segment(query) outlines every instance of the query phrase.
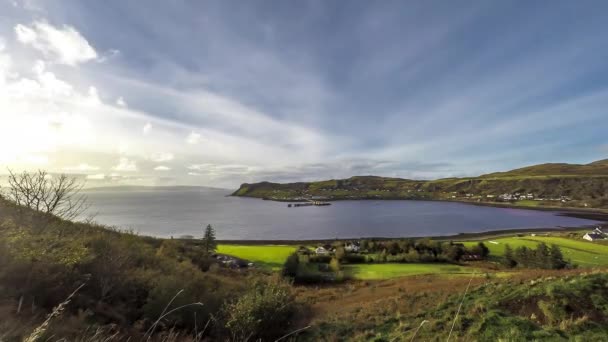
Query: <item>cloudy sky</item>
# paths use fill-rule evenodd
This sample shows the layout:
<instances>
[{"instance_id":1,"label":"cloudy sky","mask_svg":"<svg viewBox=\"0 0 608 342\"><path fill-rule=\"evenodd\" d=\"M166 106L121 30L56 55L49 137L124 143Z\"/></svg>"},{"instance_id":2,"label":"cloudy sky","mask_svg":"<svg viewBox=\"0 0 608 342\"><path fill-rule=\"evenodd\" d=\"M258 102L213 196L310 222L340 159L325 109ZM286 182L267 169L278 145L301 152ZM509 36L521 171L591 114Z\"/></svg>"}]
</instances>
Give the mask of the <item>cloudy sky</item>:
<instances>
[{"instance_id":1,"label":"cloudy sky","mask_svg":"<svg viewBox=\"0 0 608 342\"><path fill-rule=\"evenodd\" d=\"M86 176L89 185L125 184L156 185L184 184L235 187L244 182L310 180L370 174L423 179L472 175L545 162L585 163L608 157L608 4L604 1L202 1L46 1L0 0L0 169L49 170Z\"/></svg>"}]
</instances>

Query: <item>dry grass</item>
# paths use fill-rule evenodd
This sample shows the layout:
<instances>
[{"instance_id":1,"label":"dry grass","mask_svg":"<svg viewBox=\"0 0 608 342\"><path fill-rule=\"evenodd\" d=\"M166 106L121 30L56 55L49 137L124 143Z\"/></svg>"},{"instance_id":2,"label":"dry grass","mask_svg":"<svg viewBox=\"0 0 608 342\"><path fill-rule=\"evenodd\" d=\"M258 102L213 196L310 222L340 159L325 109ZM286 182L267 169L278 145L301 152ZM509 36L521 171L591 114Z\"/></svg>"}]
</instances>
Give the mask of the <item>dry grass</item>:
<instances>
[{"instance_id":1,"label":"dry grass","mask_svg":"<svg viewBox=\"0 0 608 342\"><path fill-rule=\"evenodd\" d=\"M368 323L372 320L385 319L398 313L407 313L411 315L416 313L425 312L446 302L451 295L463 293L471 281L471 290L483 284L497 284L505 281L505 277L490 274L486 277L483 273L477 277L447 277L443 275L425 275L374 281L353 281L343 284L312 287L297 287L296 292L299 300L310 305L311 309L312 324L323 322L331 319L352 322L354 326L358 323ZM523 283L537 278L560 277L584 273L589 270L576 270L528 270L510 273L508 278L510 282Z\"/></svg>"}]
</instances>

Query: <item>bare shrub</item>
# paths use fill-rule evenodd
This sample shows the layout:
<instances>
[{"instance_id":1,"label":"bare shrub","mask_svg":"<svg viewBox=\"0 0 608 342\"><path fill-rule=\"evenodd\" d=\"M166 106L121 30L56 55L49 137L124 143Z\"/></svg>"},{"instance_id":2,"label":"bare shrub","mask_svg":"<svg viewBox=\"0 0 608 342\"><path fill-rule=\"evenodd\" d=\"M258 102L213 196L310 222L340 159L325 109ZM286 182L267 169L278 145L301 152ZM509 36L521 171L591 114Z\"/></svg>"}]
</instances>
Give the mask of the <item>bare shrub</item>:
<instances>
[{"instance_id":1,"label":"bare shrub","mask_svg":"<svg viewBox=\"0 0 608 342\"><path fill-rule=\"evenodd\" d=\"M85 183L76 178L63 174L54 177L43 170L32 172L15 173L9 169L8 188L4 195L9 200L19 205L24 206L39 211L55 215L63 219L71 220L77 217L81 214L88 208L87 197L80 193Z\"/></svg>"}]
</instances>

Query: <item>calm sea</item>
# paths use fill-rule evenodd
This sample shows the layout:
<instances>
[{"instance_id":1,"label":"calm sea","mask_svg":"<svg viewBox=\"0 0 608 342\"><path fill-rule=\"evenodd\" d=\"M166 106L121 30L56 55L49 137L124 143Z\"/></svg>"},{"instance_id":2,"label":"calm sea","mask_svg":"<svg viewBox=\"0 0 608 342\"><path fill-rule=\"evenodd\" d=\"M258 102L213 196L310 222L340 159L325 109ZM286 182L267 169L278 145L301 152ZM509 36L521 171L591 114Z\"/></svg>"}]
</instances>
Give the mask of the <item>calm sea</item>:
<instances>
[{"instance_id":1,"label":"calm sea","mask_svg":"<svg viewBox=\"0 0 608 342\"><path fill-rule=\"evenodd\" d=\"M200 237L204 226L211 224L215 227L218 239L252 239L265 240L314 239L376 237L433 236L516 228L559 227L578 226L595 223L594 221L558 216L555 212L487 207L445 202L413 201L334 201L331 206L288 208L286 203L267 201L249 198L227 197L229 190L214 190L203 188L152 188L143 190L98 190L85 192L92 205L90 211L97 213L95 220L100 223L136 230L139 234L163 237L189 235Z\"/></svg>"}]
</instances>

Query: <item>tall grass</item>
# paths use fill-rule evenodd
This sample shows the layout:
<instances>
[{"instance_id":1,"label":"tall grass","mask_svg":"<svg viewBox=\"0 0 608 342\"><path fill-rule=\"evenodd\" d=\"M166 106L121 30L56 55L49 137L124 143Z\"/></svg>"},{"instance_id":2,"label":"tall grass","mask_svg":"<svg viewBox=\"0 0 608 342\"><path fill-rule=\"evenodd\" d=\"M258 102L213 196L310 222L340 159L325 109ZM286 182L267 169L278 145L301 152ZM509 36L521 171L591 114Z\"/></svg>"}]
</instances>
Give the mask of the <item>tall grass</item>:
<instances>
[{"instance_id":1,"label":"tall grass","mask_svg":"<svg viewBox=\"0 0 608 342\"><path fill-rule=\"evenodd\" d=\"M42 324L35 328L33 332L23 341L25 342L36 342L42 337L49 327L53 319L60 317L68 304L69 304L74 295L83 287L84 287L86 283L83 283L67 297L64 301L54 308L52 312L48 315L46 319Z\"/></svg>"}]
</instances>

